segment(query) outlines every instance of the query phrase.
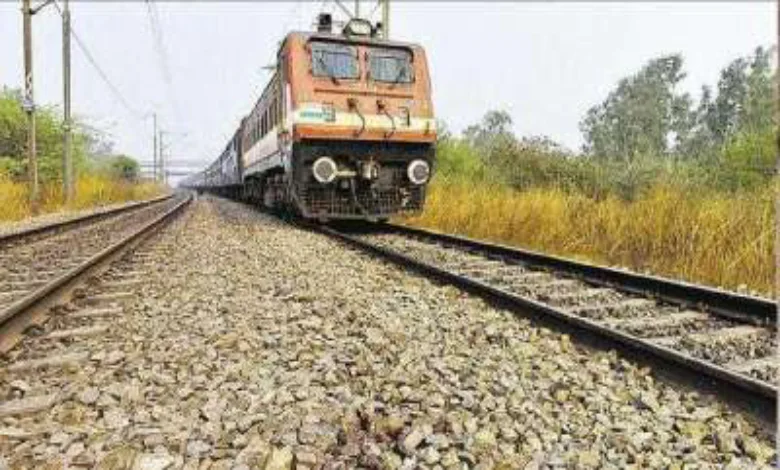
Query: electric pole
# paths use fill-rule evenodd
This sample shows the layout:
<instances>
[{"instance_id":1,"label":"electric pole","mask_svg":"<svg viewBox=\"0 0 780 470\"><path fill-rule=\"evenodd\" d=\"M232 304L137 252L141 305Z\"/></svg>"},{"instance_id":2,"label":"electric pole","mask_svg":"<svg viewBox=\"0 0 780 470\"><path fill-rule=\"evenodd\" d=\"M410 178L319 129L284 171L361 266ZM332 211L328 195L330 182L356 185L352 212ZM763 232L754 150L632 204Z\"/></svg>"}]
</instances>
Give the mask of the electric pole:
<instances>
[{"instance_id":1,"label":"electric pole","mask_svg":"<svg viewBox=\"0 0 780 470\"><path fill-rule=\"evenodd\" d=\"M24 72L25 70L24 84L25 94L23 102L23 107L27 115L28 127L28 178L30 186L30 203L32 212L37 214L39 194L37 164L35 112L33 82L32 41L32 29L31 19L33 12L30 4L30 0L22 0L23 20Z\"/></svg>"},{"instance_id":2,"label":"electric pole","mask_svg":"<svg viewBox=\"0 0 780 470\"><path fill-rule=\"evenodd\" d=\"M164 132L160 130L159 135L159 174L156 173L156 180L162 180L164 168L164 149L163 136Z\"/></svg>"},{"instance_id":3,"label":"electric pole","mask_svg":"<svg viewBox=\"0 0 780 470\"><path fill-rule=\"evenodd\" d=\"M63 144L63 187L64 197L66 204L72 204L74 195L74 180L72 156L72 139L71 100L71 73L70 40L70 19L69 0L63 0L62 25L63 73L63 88L64 114L63 131L64 135Z\"/></svg>"},{"instance_id":4,"label":"electric pole","mask_svg":"<svg viewBox=\"0 0 780 470\"><path fill-rule=\"evenodd\" d=\"M152 167L153 171L153 178L156 182L157 180L158 150L158 140L157 117L157 112L152 113L153 119L153 163Z\"/></svg>"}]
</instances>

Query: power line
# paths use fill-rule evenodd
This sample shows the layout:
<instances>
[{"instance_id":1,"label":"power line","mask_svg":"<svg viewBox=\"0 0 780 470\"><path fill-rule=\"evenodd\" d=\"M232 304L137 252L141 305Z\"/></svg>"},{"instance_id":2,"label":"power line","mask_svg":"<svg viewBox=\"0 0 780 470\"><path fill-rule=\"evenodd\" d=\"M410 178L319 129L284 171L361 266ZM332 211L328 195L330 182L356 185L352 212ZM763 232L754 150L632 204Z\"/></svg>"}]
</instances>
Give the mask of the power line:
<instances>
[{"instance_id":1,"label":"power line","mask_svg":"<svg viewBox=\"0 0 780 470\"><path fill-rule=\"evenodd\" d=\"M113 83L97 62L95 58L91 53L84 42L77 33L71 23L70 30L70 34L85 57L95 70L114 96L123 106L129 113L138 119L143 119L143 115L131 107L126 99L119 90ZM63 12L58 2L55 0L54 4L61 17Z\"/></svg>"},{"instance_id":2,"label":"power line","mask_svg":"<svg viewBox=\"0 0 780 470\"><path fill-rule=\"evenodd\" d=\"M166 89L166 96L177 118L181 120L181 115L174 91L173 82L171 71L169 64L168 55L163 36L162 26L156 6L151 0L146 0L147 13L149 20L150 28L153 40L153 45L157 58L158 66L160 67Z\"/></svg>"}]
</instances>

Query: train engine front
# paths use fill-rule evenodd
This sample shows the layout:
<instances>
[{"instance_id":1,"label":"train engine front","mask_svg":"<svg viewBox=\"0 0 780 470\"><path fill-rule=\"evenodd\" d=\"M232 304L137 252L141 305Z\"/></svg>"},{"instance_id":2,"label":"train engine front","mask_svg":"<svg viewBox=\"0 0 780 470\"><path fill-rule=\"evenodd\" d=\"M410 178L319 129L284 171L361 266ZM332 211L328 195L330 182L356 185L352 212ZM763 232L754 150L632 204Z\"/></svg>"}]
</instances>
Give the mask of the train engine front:
<instances>
[{"instance_id":1,"label":"train engine front","mask_svg":"<svg viewBox=\"0 0 780 470\"><path fill-rule=\"evenodd\" d=\"M287 65L290 110L287 121L291 128L290 143L292 158L286 170L286 188L294 206L304 217L326 219L383 219L396 214L420 212L423 208L426 187L434 168L436 132L427 62L424 50L420 46L375 38L370 22L351 21L342 34L332 34L322 25L317 33L289 34L282 51Z\"/></svg>"}]
</instances>

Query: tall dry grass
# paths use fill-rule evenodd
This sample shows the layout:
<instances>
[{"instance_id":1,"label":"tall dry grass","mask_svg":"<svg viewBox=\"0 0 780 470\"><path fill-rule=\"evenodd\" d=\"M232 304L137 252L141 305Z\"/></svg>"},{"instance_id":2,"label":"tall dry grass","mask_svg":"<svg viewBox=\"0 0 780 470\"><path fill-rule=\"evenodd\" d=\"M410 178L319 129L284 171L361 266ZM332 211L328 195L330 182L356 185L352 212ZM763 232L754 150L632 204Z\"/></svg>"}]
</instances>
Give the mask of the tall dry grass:
<instances>
[{"instance_id":1,"label":"tall dry grass","mask_svg":"<svg viewBox=\"0 0 780 470\"><path fill-rule=\"evenodd\" d=\"M503 186L487 186L469 183L437 182L431 186L424 214L404 221L411 225L430 228L590 261L731 289L748 290L767 296L774 296L774 195L771 187L739 194L687 192L681 188L658 186L631 203L615 197L596 200L580 194L545 188L519 192Z\"/></svg>"},{"instance_id":2,"label":"tall dry grass","mask_svg":"<svg viewBox=\"0 0 780 470\"><path fill-rule=\"evenodd\" d=\"M76 183L74 201L66 207L63 202L61 183L41 185L40 192L39 214L86 209L97 206L136 200L147 199L164 193L165 189L156 183L148 182L135 183L123 180L119 180L103 176L90 175L79 178ZM29 191L26 184L13 181L0 175L0 221L17 221L33 216L29 199Z\"/></svg>"}]
</instances>

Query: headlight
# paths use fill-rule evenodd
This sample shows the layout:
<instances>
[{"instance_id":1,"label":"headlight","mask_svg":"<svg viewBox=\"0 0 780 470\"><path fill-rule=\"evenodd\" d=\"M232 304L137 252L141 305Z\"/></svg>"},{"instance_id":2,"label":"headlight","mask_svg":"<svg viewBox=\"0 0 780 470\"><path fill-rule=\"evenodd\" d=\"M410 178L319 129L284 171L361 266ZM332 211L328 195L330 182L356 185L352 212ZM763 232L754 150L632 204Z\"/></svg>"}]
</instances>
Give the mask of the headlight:
<instances>
[{"instance_id":1,"label":"headlight","mask_svg":"<svg viewBox=\"0 0 780 470\"><path fill-rule=\"evenodd\" d=\"M356 18L351 20L346 24L344 28L344 32L348 35L352 35L367 36L371 35L372 31L372 27L371 23L364 19L360 18Z\"/></svg>"},{"instance_id":2,"label":"headlight","mask_svg":"<svg viewBox=\"0 0 780 470\"><path fill-rule=\"evenodd\" d=\"M314 163L312 167L312 172L314 177L319 183L326 184L332 182L337 177L337 166L334 160L329 157L319 157Z\"/></svg>"},{"instance_id":3,"label":"headlight","mask_svg":"<svg viewBox=\"0 0 780 470\"><path fill-rule=\"evenodd\" d=\"M407 169L407 175L409 179L412 183L416 185L420 185L425 184L428 180L430 176L430 166L426 161L417 159L411 162Z\"/></svg>"}]
</instances>

